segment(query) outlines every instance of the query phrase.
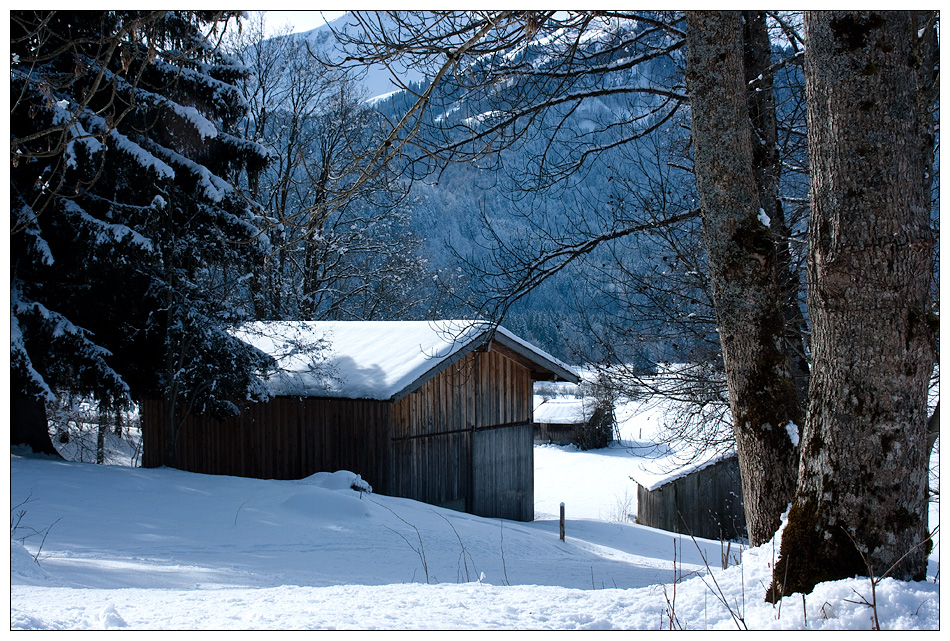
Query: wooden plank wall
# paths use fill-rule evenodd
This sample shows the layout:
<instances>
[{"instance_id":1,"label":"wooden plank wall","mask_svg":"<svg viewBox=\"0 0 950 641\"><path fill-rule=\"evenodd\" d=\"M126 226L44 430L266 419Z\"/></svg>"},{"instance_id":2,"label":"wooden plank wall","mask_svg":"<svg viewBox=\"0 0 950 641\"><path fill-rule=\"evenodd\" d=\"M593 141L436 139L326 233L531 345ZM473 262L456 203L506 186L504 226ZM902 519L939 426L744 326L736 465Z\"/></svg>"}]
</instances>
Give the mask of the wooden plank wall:
<instances>
[{"instance_id":1,"label":"wooden plank wall","mask_svg":"<svg viewBox=\"0 0 950 641\"><path fill-rule=\"evenodd\" d=\"M393 460L391 484L395 495L462 510L470 509L471 459L471 437L476 418L475 360L470 355L443 371L393 405Z\"/></svg>"},{"instance_id":2,"label":"wooden plank wall","mask_svg":"<svg viewBox=\"0 0 950 641\"><path fill-rule=\"evenodd\" d=\"M481 516L526 521L534 520L534 494L533 429L531 423L476 431L474 435L473 452L474 483L472 512Z\"/></svg>"},{"instance_id":3,"label":"wooden plank wall","mask_svg":"<svg viewBox=\"0 0 950 641\"><path fill-rule=\"evenodd\" d=\"M392 488L396 495L468 511L479 515L526 520L533 520L533 439L531 427L533 384L530 371L498 350L470 354L394 405ZM527 425L527 440L520 434ZM486 434L498 430L498 435Z\"/></svg>"},{"instance_id":4,"label":"wooden plank wall","mask_svg":"<svg viewBox=\"0 0 950 641\"><path fill-rule=\"evenodd\" d=\"M472 513L487 517L531 521L534 517L534 504L533 381L529 370L506 356L499 350L479 354L478 366L480 377L476 426L473 443L473 468Z\"/></svg>"},{"instance_id":5,"label":"wooden plank wall","mask_svg":"<svg viewBox=\"0 0 950 641\"><path fill-rule=\"evenodd\" d=\"M577 442L578 434L584 427L584 423L574 424L560 424L534 423L534 443L565 445Z\"/></svg>"},{"instance_id":6,"label":"wooden plank wall","mask_svg":"<svg viewBox=\"0 0 950 641\"><path fill-rule=\"evenodd\" d=\"M189 417L182 428L177 445L178 469L195 472L275 479L299 479L321 471L349 470L359 474L379 492L388 494L391 462L392 405L388 402L278 397L267 403L246 403L240 416L221 422L209 417ZM148 400L141 404L144 443L143 466L150 467L164 466L164 403L158 400Z\"/></svg>"},{"instance_id":7,"label":"wooden plank wall","mask_svg":"<svg viewBox=\"0 0 950 641\"><path fill-rule=\"evenodd\" d=\"M694 472L650 491L638 485L637 523L670 531L715 540L734 540L746 537L744 510L742 504L741 481L737 459L731 458L714 465Z\"/></svg>"}]
</instances>

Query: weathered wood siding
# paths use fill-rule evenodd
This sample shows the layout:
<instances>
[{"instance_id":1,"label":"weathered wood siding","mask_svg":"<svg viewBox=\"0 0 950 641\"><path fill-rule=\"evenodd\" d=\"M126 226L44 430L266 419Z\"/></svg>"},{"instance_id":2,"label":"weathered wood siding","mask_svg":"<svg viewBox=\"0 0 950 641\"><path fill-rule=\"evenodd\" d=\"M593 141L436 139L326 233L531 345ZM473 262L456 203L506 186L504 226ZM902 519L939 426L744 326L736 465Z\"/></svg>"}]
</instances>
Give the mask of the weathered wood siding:
<instances>
[{"instance_id":1,"label":"weathered wood siding","mask_svg":"<svg viewBox=\"0 0 950 641\"><path fill-rule=\"evenodd\" d=\"M530 422L523 424L475 431L473 445L473 502L472 513L487 517L529 521L534 520L534 490L533 429Z\"/></svg>"},{"instance_id":2,"label":"weathered wood siding","mask_svg":"<svg viewBox=\"0 0 950 641\"><path fill-rule=\"evenodd\" d=\"M534 423L534 442L541 444L549 444L566 445L577 442L578 436L585 426L585 423L568 424Z\"/></svg>"},{"instance_id":3,"label":"weathered wood siding","mask_svg":"<svg viewBox=\"0 0 950 641\"><path fill-rule=\"evenodd\" d=\"M533 447L531 427L533 382L530 371L500 350L469 354L394 405L392 486L393 494L486 516L524 520L533 520Z\"/></svg>"},{"instance_id":4,"label":"weathered wood siding","mask_svg":"<svg viewBox=\"0 0 950 641\"><path fill-rule=\"evenodd\" d=\"M737 458L730 458L704 469L696 471L650 491L638 485L637 523L679 533L688 534L701 538L734 540L746 537L746 530L739 468Z\"/></svg>"},{"instance_id":5,"label":"weathered wood siding","mask_svg":"<svg viewBox=\"0 0 950 641\"><path fill-rule=\"evenodd\" d=\"M245 403L240 416L220 422L210 417L188 417L182 427L177 444L178 469L200 473L219 474L271 479L299 479L320 471L349 470L359 474L378 491L388 493L391 463L392 404L378 401L277 397L266 403ZM143 427L143 467L164 466L164 403L159 400L148 400L141 404Z\"/></svg>"}]
</instances>

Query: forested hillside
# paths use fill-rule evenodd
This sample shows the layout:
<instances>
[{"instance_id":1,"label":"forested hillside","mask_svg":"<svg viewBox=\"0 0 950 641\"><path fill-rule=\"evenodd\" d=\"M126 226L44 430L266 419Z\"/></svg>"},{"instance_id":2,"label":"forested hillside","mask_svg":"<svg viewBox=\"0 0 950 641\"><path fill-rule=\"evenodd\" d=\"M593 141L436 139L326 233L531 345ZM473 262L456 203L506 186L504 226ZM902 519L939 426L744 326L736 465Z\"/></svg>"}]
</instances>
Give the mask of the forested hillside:
<instances>
[{"instance_id":1,"label":"forested hillside","mask_svg":"<svg viewBox=\"0 0 950 641\"><path fill-rule=\"evenodd\" d=\"M689 111L684 99L682 50L667 43L656 44L657 52L645 58L640 51L645 24L632 18L595 21L575 48L553 49L543 37L497 52L518 67L556 68L572 55L577 79L569 88L578 98L555 106L541 116L518 117L519 139L508 142L499 131L497 153L482 155L474 138L506 109L513 114L518 105L542 101L552 87L535 81L470 83L455 77L492 76L490 56L454 72L434 88L427 110L414 121L430 145L412 145L398 160L405 168L397 172L407 186L404 208L410 230L422 242L422 254L452 290L436 309L440 315L468 317L473 314L503 319L504 324L567 361L624 363L651 370L657 361L709 360L718 350L700 247L689 144ZM406 90L382 66L356 68L354 92L359 90L390 126L401 120L428 84L420 77L426 66L420 64L399 77ZM778 85L780 107L788 126L783 151L791 166L803 167L801 139L801 71L792 64ZM357 45L340 41L362 28L348 15L320 29L281 38L338 62ZM803 179L790 175L783 188L791 201L804 199ZM529 290L523 286L529 272L551 273ZM795 54L777 43L773 55L778 62ZM542 266L544 251L556 251L560 256ZM794 215L796 236L804 233L804 220ZM656 93L635 93L632 88L659 88ZM618 289L619 275L632 284ZM508 292L520 287L519 297L514 301ZM419 305L412 313L434 313ZM461 151L464 160L449 155Z\"/></svg>"}]
</instances>

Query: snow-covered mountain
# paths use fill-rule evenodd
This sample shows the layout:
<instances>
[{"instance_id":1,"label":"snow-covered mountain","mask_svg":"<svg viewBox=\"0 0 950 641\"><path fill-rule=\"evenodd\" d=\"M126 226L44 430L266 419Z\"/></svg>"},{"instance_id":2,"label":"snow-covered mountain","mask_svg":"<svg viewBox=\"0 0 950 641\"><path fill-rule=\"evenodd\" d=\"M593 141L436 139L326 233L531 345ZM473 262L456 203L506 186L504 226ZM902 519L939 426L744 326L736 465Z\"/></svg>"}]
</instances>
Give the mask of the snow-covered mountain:
<instances>
[{"instance_id":1,"label":"snow-covered mountain","mask_svg":"<svg viewBox=\"0 0 950 641\"><path fill-rule=\"evenodd\" d=\"M352 33L360 31L360 26L351 14L346 14L312 30L293 34L287 37L306 43L312 52L318 55L325 55L335 61L342 61L348 53L341 46L335 34L339 33ZM374 102L387 97L401 89L394 79L394 71L382 65L372 65L361 70L358 77L360 84L364 90L367 101ZM424 79L423 74L411 68L399 71L398 80L404 83L418 82Z\"/></svg>"}]
</instances>

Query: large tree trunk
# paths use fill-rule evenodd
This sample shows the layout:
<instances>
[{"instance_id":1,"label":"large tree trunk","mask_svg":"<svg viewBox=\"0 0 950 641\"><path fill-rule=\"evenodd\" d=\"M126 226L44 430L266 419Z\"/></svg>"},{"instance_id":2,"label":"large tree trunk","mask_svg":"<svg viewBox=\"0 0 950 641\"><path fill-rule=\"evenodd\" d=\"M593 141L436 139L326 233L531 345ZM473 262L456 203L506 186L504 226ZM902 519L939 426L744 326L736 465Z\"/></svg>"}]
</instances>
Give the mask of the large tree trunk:
<instances>
[{"instance_id":1,"label":"large tree trunk","mask_svg":"<svg viewBox=\"0 0 950 641\"><path fill-rule=\"evenodd\" d=\"M812 219L809 248L809 308L812 325L813 361L799 481L768 599L810 590L819 582L857 575L883 575L896 563L889 576L905 580L924 579L929 546L920 546L928 539L927 388L935 357L930 315L933 240L930 228L930 194L933 134L926 94L917 86L922 59L916 21L909 12L815 12L806 14L807 56L805 70L810 154Z\"/></svg>"},{"instance_id":2,"label":"large tree trunk","mask_svg":"<svg viewBox=\"0 0 950 641\"><path fill-rule=\"evenodd\" d=\"M809 370L804 342L806 323L799 302L800 280L798 270L792 261L790 246L790 231L779 194L782 167L774 91L774 74L772 68L772 50L764 11L744 11L744 56L745 76L751 124L754 134L752 138L753 167L759 192L760 207L766 215L776 249L776 270L785 325L783 349L788 356L793 379L799 392L798 403L803 409L806 401Z\"/></svg>"},{"instance_id":3,"label":"large tree trunk","mask_svg":"<svg viewBox=\"0 0 950 641\"><path fill-rule=\"evenodd\" d=\"M750 544L757 545L769 540L780 525L780 517L793 497L798 464L797 426L801 424L801 407L784 346L784 325L776 267L776 252L772 234L760 213L761 197L753 160L753 145L743 60L743 18L739 12L690 12L687 16L687 87L690 94L695 171L701 202L704 239L726 373L743 486L743 494Z\"/></svg>"},{"instance_id":4,"label":"large tree trunk","mask_svg":"<svg viewBox=\"0 0 950 641\"><path fill-rule=\"evenodd\" d=\"M48 422L45 404L39 397L25 394L22 390L25 388L16 376L12 376L11 385L10 422L11 445L28 445L34 452L56 456L60 456L53 444L49 434Z\"/></svg>"}]
</instances>

